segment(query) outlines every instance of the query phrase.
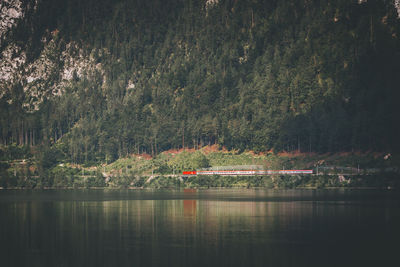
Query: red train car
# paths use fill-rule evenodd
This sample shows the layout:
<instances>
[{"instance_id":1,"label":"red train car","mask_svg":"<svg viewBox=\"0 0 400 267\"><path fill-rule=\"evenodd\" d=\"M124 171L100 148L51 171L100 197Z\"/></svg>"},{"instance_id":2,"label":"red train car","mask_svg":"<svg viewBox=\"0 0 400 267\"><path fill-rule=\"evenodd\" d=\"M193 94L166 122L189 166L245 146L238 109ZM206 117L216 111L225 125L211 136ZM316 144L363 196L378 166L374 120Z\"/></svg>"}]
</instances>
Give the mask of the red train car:
<instances>
[{"instance_id":1,"label":"red train car","mask_svg":"<svg viewBox=\"0 0 400 267\"><path fill-rule=\"evenodd\" d=\"M195 171L184 171L183 174L185 176L193 175L197 175L197 172Z\"/></svg>"}]
</instances>

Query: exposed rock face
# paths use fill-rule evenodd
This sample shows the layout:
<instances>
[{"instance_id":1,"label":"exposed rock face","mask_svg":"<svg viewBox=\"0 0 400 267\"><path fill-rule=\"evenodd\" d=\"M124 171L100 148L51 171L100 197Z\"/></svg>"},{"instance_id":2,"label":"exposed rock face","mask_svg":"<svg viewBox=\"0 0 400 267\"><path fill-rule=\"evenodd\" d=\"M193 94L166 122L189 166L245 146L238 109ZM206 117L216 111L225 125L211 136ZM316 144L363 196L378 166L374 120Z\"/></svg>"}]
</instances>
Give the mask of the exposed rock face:
<instances>
[{"instance_id":1,"label":"exposed rock face","mask_svg":"<svg viewBox=\"0 0 400 267\"><path fill-rule=\"evenodd\" d=\"M94 57L90 55L86 55L80 47L75 43L68 43L62 51L53 39L46 43L39 57L32 62L27 62L26 53L17 45L13 43L9 45L1 52L0 73L0 98L10 94L15 86L19 86L23 88L25 95L23 107L27 112L32 112L38 109L40 104L45 98L55 96L62 94L65 88L69 86L74 78L82 78L84 75L86 79L94 78L96 73L103 75L102 64L96 63ZM12 104L12 98L7 101Z\"/></svg>"},{"instance_id":2,"label":"exposed rock face","mask_svg":"<svg viewBox=\"0 0 400 267\"><path fill-rule=\"evenodd\" d=\"M209 7L215 6L214 5L218 4L219 0L208 0L206 1L206 5L207 9Z\"/></svg>"},{"instance_id":3,"label":"exposed rock face","mask_svg":"<svg viewBox=\"0 0 400 267\"><path fill-rule=\"evenodd\" d=\"M66 87L71 86L71 81L84 77L90 80L105 75L101 64L95 61L94 54L99 53L107 53L107 51L93 51L89 54L80 47L77 43L73 42L65 44L62 39L58 38L58 30L51 31L47 30L41 40L43 47L38 57L32 61L28 62L26 52L20 43L7 39L7 33L15 27L21 20L28 9L36 10L38 4L37 0L23 4L20 0L0 0L0 7L0 99L4 97L10 105L13 101L13 91L17 88L22 88L24 95L22 106L27 112L32 112L39 109L39 105L46 98L62 94Z\"/></svg>"},{"instance_id":4,"label":"exposed rock face","mask_svg":"<svg viewBox=\"0 0 400 267\"><path fill-rule=\"evenodd\" d=\"M0 98L4 96L5 94L13 84L19 81L21 77L18 77L19 71L23 66L26 60L26 54L22 51L20 47L15 44L10 44L1 52L0 71Z\"/></svg>"},{"instance_id":5,"label":"exposed rock face","mask_svg":"<svg viewBox=\"0 0 400 267\"><path fill-rule=\"evenodd\" d=\"M97 63L93 55L99 51L93 51L88 55L77 43L71 42L63 46L59 45L64 41L57 39L57 31L53 31L42 38L43 48L39 56L31 62L27 61L26 53L23 48L16 43L9 41L5 47L0 52L0 98L6 98L7 103L12 104L13 100L13 91L16 88L22 88L24 95L22 106L26 112L32 112L38 110L40 104L44 99L62 94L66 87L70 86L73 79L85 77L85 79L97 79L104 74L101 63ZM18 19L23 17L23 11L21 7L21 2L17 0L6 0L1 2L1 11L0 34L1 36L18 23ZM102 51L99 53L107 53L107 51Z\"/></svg>"},{"instance_id":6,"label":"exposed rock face","mask_svg":"<svg viewBox=\"0 0 400 267\"><path fill-rule=\"evenodd\" d=\"M22 8L22 4L20 0L3 0L1 1L0 2L0 39L2 38L5 33L15 25L16 21L24 15Z\"/></svg>"},{"instance_id":7,"label":"exposed rock face","mask_svg":"<svg viewBox=\"0 0 400 267\"><path fill-rule=\"evenodd\" d=\"M6 94L8 87L9 89L16 79L15 74L20 67L25 63L26 58L25 54L20 47L15 44L8 44L0 53L0 99ZM0 45L1 45L5 37L4 35L14 26L15 26L18 20L23 17L22 3L18 0L2 0L0 3Z\"/></svg>"}]
</instances>

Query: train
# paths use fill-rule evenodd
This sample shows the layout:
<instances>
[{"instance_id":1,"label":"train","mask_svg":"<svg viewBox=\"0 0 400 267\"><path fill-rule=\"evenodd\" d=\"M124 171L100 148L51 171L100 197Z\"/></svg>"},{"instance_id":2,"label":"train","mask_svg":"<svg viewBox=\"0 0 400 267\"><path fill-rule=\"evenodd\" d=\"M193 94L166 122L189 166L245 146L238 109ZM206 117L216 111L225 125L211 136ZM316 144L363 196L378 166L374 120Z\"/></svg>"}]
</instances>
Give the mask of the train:
<instances>
[{"instance_id":1,"label":"train","mask_svg":"<svg viewBox=\"0 0 400 267\"><path fill-rule=\"evenodd\" d=\"M209 175L233 176L246 176L267 175L277 175L282 174L286 175L303 174L313 174L313 170L306 170L205 170L187 171L183 171L182 175L185 176Z\"/></svg>"}]
</instances>

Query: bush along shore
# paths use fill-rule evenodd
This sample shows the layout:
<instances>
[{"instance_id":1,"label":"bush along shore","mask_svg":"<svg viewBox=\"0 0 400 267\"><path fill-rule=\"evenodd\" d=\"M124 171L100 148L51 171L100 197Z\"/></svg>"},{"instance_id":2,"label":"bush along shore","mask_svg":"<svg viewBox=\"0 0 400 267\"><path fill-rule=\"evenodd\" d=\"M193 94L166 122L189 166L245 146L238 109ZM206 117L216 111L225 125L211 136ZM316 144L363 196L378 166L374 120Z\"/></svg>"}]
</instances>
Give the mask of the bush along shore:
<instances>
[{"instance_id":1,"label":"bush along shore","mask_svg":"<svg viewBox=\"0 0 400 267\"><path fill-rule=\"evenodd\" d=\"M105 181L102 176L88 176L84 177L80 176L53 176L39 177L35 176L27 177L2 177L1 189L51 189L108 188L134 189L143 188L159 189L194 188L255 188L278 189L289 189L300 188L304 189L341 188L371 188L394 189L400 188L400 177L396 174L378 174L376 175L359 175L348 177L341 175L285 175L263 176L222 176L218 175L208 176L176 177L166 176L124 176L114 177Z\"/></svg>"},{"instance_id":2,"label":"bush along shore","mask_svg":"<svg viewBox=\"0 0 400 267\"><path fill-rule=\"evenodd\" d=\"M303 153L266 153L256 154L250 151L241 152L224 150L214 146L208 147L198 150L172 150L161 153L153 157L146 154L128 156L109 163L104 162L82 165L58 159L57 151L51 150L39 153L25 147L16 146L0 147L0 188L4 189L21 188L31 189L52 188L272 188L400 188L399 160L398 156L387 153L343 153L325 154ZM272 170L305 169L313 169L313 174L243 176L202 175L185 177L181 172L216 166L237 166L240 165L260 165L264 168Z\"/></svg>"}]
</instances>

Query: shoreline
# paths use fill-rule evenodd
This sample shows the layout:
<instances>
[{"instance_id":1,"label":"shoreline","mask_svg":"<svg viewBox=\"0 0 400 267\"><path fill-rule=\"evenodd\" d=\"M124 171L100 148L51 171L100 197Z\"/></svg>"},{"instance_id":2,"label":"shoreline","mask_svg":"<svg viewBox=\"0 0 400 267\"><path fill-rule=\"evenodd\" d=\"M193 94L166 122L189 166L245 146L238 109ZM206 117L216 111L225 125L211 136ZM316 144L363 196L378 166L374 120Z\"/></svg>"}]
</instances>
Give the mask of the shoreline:
<instances>
[{"instance_id":1,"label":"shoreline","mask_svg":"<svg viewBox=\"0 0 400 267\"><path fill-rule=\"evenodd\" d=\"M38 190L100 190L180 190L189 189L202 190L225 189L235 189L250 190L254 189L273 190L391 190L395 191L400 189L399 188L391 187L325 187L321 188L315 187L307 187L285 188L278 188L256 187L238 187L233 186L229 187L169 187L162 187L158 188L144 187L129 187L125 188L119 187L87 187L89 188L81 187L76 188L72 187L54 187L34 188L16 187L6 188L0 187L0 191L15 190L15 191L20 190L20 191L29 190L33 191Z\"/></svg>"}]
</instances>

